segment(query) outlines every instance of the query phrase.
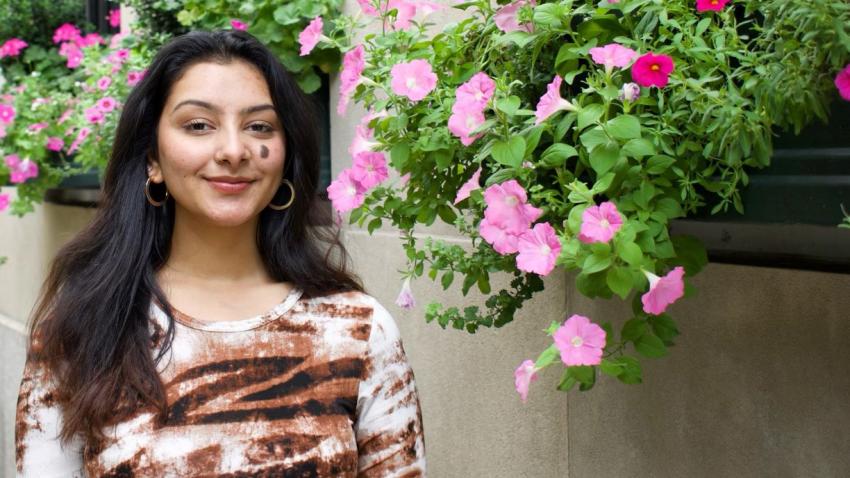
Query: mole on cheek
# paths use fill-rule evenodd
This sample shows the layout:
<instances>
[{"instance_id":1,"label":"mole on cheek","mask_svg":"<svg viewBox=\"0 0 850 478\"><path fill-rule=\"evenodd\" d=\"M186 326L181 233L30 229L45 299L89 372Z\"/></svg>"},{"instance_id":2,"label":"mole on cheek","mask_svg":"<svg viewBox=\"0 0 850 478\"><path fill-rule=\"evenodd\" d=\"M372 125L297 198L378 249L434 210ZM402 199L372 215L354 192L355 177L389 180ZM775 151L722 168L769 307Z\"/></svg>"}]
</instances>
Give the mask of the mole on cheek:
<instances>
[{"instance_id":1,"label":"mole on cheek","mask_svg":"<svg viewBox=\"0 0 850 478\"><path fill-rule=\"evenodd\" d=\"M261 157L265 159L266 158L269 156L269 150L266 145L261 145L260 151Z\"/></svg>"}]
</instances>

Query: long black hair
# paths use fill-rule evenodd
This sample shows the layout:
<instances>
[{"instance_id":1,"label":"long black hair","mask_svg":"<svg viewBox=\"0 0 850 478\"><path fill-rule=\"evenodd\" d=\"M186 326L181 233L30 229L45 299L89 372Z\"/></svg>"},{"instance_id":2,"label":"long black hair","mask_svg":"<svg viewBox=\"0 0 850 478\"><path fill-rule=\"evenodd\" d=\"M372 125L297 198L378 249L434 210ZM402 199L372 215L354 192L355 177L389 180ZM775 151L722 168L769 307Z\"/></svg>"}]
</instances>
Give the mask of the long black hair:
<instances>
[{"instance_id":1,"label":"long black hair","mask_svg":"<svg viewBox=\"0 0 850 478\"><path fill-rule=\"evenodd\" d=\"M189 67L200 62L247 61L263 74L285 135L284 177L294 184L295 198L291 206L281 212L265 208L260 214L256 241L266 269L275 280L292 282L307 297L364 289L357 276L345 270L348 256L339 238L339 229L331 227L330 209L316 198L319 175L319 131L315 104L307 97L269 49L245 31L225 30L209 32L197 30L175 38L160 49L144 76L128 96L119 121L110 158L103 181L101 203L91 223L56 254L32 317L29 353L34 360L41 360L55 376L59 403L63 405L63 442L80 433L90 442L103 438L100 428L116 421L116 405L129 403L154 408L162 418L167 412L165 392L156 367L174 340L174 319L166 297L157 283L155 273L168 259L174 220L173 198L158 208L147 202L144 192L148 157L157 158L157 125L170 90ZM169 327L158 339L151 335L149 309L152 299L166 305ZM273 199L276 204L288 202L288 197ZM155 357L152 350L156 344L161 349Z\"/></svg>"}]
</instances>

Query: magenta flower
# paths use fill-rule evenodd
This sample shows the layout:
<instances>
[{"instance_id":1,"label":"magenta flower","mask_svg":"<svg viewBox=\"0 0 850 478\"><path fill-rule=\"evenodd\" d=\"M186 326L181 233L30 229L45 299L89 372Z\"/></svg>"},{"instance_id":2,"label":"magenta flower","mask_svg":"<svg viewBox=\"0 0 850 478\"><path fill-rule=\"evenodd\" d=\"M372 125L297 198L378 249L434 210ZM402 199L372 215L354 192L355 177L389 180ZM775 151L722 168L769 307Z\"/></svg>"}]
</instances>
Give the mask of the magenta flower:
<instances>
[{"instance_id":1,"label":"magenta flower","mask_svg":"<svg viewBox=\"0 0 850 478\"><path fill-rule=\"evenodd\" d=\"M4 42L0 49L0 58L7 57L15 57L19 55L22 49L26 48L29 45L24 41L17 38L12 38Z\"/></svg>"},{"instance_id":2,"label":"magenta flower","mask_svg":"<svg viewBox=\"0 0 850 478\"><path fill-rule=\"evenodd\" d=\"M119 27L121 23L121 12L119 7L114 9L110 10L107 18L110 26L114 28Z\"/></svg>"},{"instance_id":3,"label":"magenta flower","mask_svg":"<svg viewBox=\"0 0 850 478\"><path fill-rule=\"evenodd\" d=\"M623 220L614 203L609 201L605 201L598 206L591 206L584 210L582 216L582 222L578 238L582 242L589 244L594 242L607 243L622 226Z\"/></svg>"},{"instance_id":4,"label":"magenta flower","mask_svg":"<svg viewBox=\"0 0 850 478\"><path fill-rule=\"evenodd\" d=\"M485 121L485 117L482 111L475 104L469 105L456 103L451 111L453 112L448 121L448 129L454 135L460 138L463 145L468 146L484 134L480 133L474 136L470 136L472 132L481 126Z\"/></svg>"},{"instance_id":5,"label":"magenta flower","mask_svg":"<svg viewBox=\"0 0 850 478\"><path fill-rule=\"evenodd\" d=\"M618 97L621 101L625 101L632 102L636 101L640 96L640 86L635 83L628 82L623 85L620 93Z\"/></svg>"},{"instance_id":6,"label":"magenta flower","mask_svg":"<svg viewBox=\"0 0 850 478\"><path fill-rule=\"evenodd\" d=\"M142 75L141 76L141 72L135 71L129 71L127 74L127 85L131 86L135 86L141 79Z\"/></svg>"},{"instance_id":7,"label":"magenta flower","mask_svg":"<svg viewBox=\"0 0 850 478\"><path fill-rule=\"evenodd\" d=\"M60 151L64 146L64 142L62 138L58 137L48 137L46 145L46 148L51 151Z\"/></svg>"},{"instance_id":8,"label":"magenta flower","mask_svg":"<svg viewBox=\"0 0 850 478\"><path fill-rule=\"evenodd\" d=\"M480 181L480 176L482 169L480 166L473 174L471 178L461 186L457 193L456 197L453 204L457 204L461 201L469 197L472 190L480 189L479 179Z\"/></svg>"},{"instance_id":9,"label":"magenta flower","mask_svg":"<svg viewBox=\"0 0 850 478\"><path fill-rule=\"evenodd\" d=\"M327 187L328 196L331 201L334 208L340 213L346 212L360 206L365 199L365 194L366 189L357 181L352 176L352 170L349 168L341 171L337 178Z\"/></svg>"},{"instance_id":10,"label":"magenta flower","mask_svg":"<svg viewBox=\"0 0 850 478\"><path fill-rule=\"evenodd\" d=\"M598 64L604 65L606 74L610 75L614 67L621 68L625 68L633 61L637 54L634 50L620 45L616 43L612 43L601 47L596 47L589 50L593 61Z\"/></svg>"},{"instance_id":11,"label":"magenta flower","mask_svg":"<svg viewBox=\"0 0 850 478\"><path fill-rule=\"evenodd\" d=\"M486 217L479 222L479 234L485 241L492 245L495 251L503 255L511 254L518 252L518 235L507 230L502 226L489 221Z\"/></svg>"},{"instance_id":12,"label":"magenta flower","mask_svg":"<svg viewBox=\"0 0 850 478\"><path fill-rule=\"evenodd\" d=\"M409 310L415 307L415 299L412 293L410 285L410 278L408 277L403 281L402 287L398 296L395 302L401 308Z\"/></svg>"},{"instance_id":13,"label":"magenta flower","mask_svg":"<svg viewBox=\"0 0 850 478\"><path fill-rule=\"evenodd\" d=\"M116 107L117 103L115 99L111 97L104 97L99 99L96 106L101 112L107 113L113 111Z\"/></svg>"},{"instance_id":14,"label":"magenta flower","mask_svg":"<svg viewBox=\"0 0 850 478\"><path fill-rule=\"evenodd\" d=\"M437 81L437 76L432 70L431 66L426 60L420 59L416 59L409 62L396 64L391 70L391 88L394 93L401 96L405 96L414 102L419 101L435 88Z\"/></svg>"},{"instance_id":15,"label":"magenta flower","mask_svg":"<svg viewBox=\"0 0 850 478\"><path fill-rule=\"evenodd\" d=\"M96 85L98 89L102 90L106 90L111 84L111 78L106 76L104 76L97 80Z\"/></svg>"},{"instance_id":16,"label":"magenta flower","mask_svg":"<svg viewBox=\"0 0 850 478\"><path fill-rule=\"evenodd\" d=\"M103 38L99 34L95 33L88 33L83 37L76 40L75 39L75 43L80 47L86 47L98 44L104 43Z\"/></svg>"},{"instance_id":17,"label":"magenta flower","mask_svg":"<svg viewBox=\"0 0 850 478\"><path fill-rule=\"evenodd\" d=\"M834 81L835 85L838 90L841 97L845 100L850 101L850 64L848 64L843 70L838 73Z\"/></svg>"},{"instance_id":18,"label":"magenta flower","mask_svg":"<svg viewBox=\"0 0 850 478\"><path fill-rule=\"evenodd\" d=\"M342 70L339 76L340 86L340 96L337 107L337 113L341 115L345 114L349 100L356 88L362 81L362 73L366 65L364 56L365 52L361 43L354 48L345 53L343 60L343 65Z\"/></svg>"},{"instance_id":19,"label":"magenta flower","mask_svg":"<svg viewBox=\"0 0 850 478\"><path fill-rule=\"evenodd\" d=\"M248 26L247 24L237 19L231 19L230 22L231 26L234 30L238 30L243 31L247 30Z\"/></svg>"},{"instance_id":20,"label":"magenta flower","mask_svg":"<svg viewBox=\"0 0 850 478\"><path fill-rule=\"evenodd\" d=\"M57 124L61 124L67 120L73 113L73 109L72 108L68 108L62 113L57 121Z\"/></svg>"},{"instance_id":21,"label":"magenta flower","mask_svg":"<svg viewBox=\"0 0 850 478\"><path fill-rule=\"evenodd\" d=\"M519 236L517 246L519 254L516 259L516 265L518 269L527 272L533 272L539 275L547 275L554 269L556 260L561 251L561 245L554 229L549 223L545 222L536 225Z\"/></svg>"},{"instance_id":22,"label":"magenta flower","mask_svg":"<svg viewBox=\"0 0 850 478\"><path fill-rule=\"evenodd\" d=\"M27 129L31 132L37 132L49 126L49 124L45 122L40 122L38 123L34 123L29 125Z\"/></svg>"},{"instance_id":23,"label":"magenta flower","mask_svg":"<svg viewBox=\"0 0 850 478\"><path fill-rule=\"evenodd\" d=\"M388 172L384 152L371 152L367 151L358 153L355 157L351 171L351 177L362 185L363 189L370 189L388 178Z\"/></svg>"},{"instance_id":24,"label":"magenta flower","mask_svg":"<svg viewBox=\"0 0 850 478\"><path fill-rule=\"evenodd\" d=\"M10 203L10 195L8 194L0 194L0 212L1 212L5 211L8 207Z\"/></svg>"},{"instance_id":25,"label":"magenta flower","mask_svg":"<svg viewBox=\"0 0 850 478\"><path fill-rule=\"evenodd\" d=\"M599 326L591 322L587 317L579 315L573 315L553 333L555 345L559 349L562 361L566 366L598 365L601 360L606 341L606 332Z\"/></svg>"},{"instance_id":26,"label":"magenta flower","mask_svg":"<svg viewBox=\"0 0 850 478\"><path fill-rule=\"evenodd\" d=\"M65 42L60 45L59 54L67 59L66 66L70 68L76 68L81 63L84 56L82 51L79 46L72 42Z\"/></svg>"},{"instance_id":27,"label":"magenta flower","mask_svg":"<svg viewBox=\"0 0 850 478\"><path fill-rule=\"evenodd\" d=\"M67 154L71 154L78 149L78 148L86 138L90 135L91 131L90 127L82 127L79 132L77 136L68 149Z\"/></svg>"},{"instance_id":28,"label":"magenta flower","mask_svg":"<svg viewBox=\"0 0 850 478\"><path fill-rule=\"evenodd\" d=\"M537 370L535 367L535 362L529 359L527 359L518 366L515 371L515 386L516 390L520 395L522 402L526 403L529 390L530 384L538 379Z\"/></svg>"},{"instance_id":29,"label":"magenta flower","mask_svg":"<svg viewBox=\"0 0 850 478\"><path fill-rule=\"evenodd\" d=\"M92 124L102 124L104 121L104 115L102 111L96 106L85 109L84 115L87 121Z\"/></svg>"},{"instance_id":30,"label":"magenta flower","mask_svg":"<svg viewBox=\"0 0 850 478\"><path fill-rule=\"evenodd\" d=\"M525 5L530 4L532 7L537 6L535 0L525 1L527 0L517 0L500 8L494 16L494 21L497 27L502 31L506 33L514 31L525 31L530 33L534 31L532 23L519 24L517 16L520 8Z\"/></svg>"},{"instance_id":31,"label":"magenta flower","mask_svg":"<svg viewBox=\"0 0 850 478\"><path fill-rule=\"evenodd\" d=\"M38 165L29 159L20 160L17 154L10 154L5 157L5 164L10 170L10 183L17 184L25 182L27 179L35 177L38 175Z\"/></svg>"},{"instance_id":32,"label":"magenta flower","mask_svg":"<svg viewBox=\"0 0 850 478\"><path fill-rule=\"evenodd\" d=\"M479 72L474 75L457 89L455 94L456 98L454 106L462 105L465 106L473 106L477 109L482 110L486 107L489 101L494 94L496 85L494 81L484 72Z\"/></svg>"},{"instance_id":33,"label":"magenta flower","mask_svg":"<svg viewBox=\"0 0 850 478\"><path fill-rule=\"evenodd\" d=\"M505 229L511 234L520 234L526 231L534 221L542 215L542 210L528 204L525 190L516 180L512 179L500 184L493 184L484 191L484 198L487 206L484 212L485 218L492 224Z\"/></svg>"},{"instance_id":34,"label":"magenta flower","mask_svg":"<svg viewBox=\"0 0 850 478\"><path fill-rule=\"evenodd\" d=\"M73 41L79 38L80 34L80 30L74 25L70 23L64 23L57 28L54 32L53 39L53 43L59 43L63 41Z\"/></svg>"},{"instance_id":35,"label":"magenta flower","mask_svg":"<svg viewBox=\"0 0 850 478\"><path fill-rule=\"evenodd\" d=\"M8 124L12 122L16 116L16 112L15 108L11 105L4 104L0 104L0 119L3 123Z\"/></svg>"},{"instance_id":36,"label":"magenta flower","mask_svg":"<svg viewBox=\"0 0 850 478\"><path fill-rule=\"evenodd\" d=\"M643 306L643 310L647 313L655 315L663 314L668 306L673 303L684 295L684 282L683 280L684 270L681 266L677 266L663 277L659 277L652 273L645 270L643 271L649 280L650 288L641 298Z\"/></svg>"},{"instance_id":37,"label":"magenta flower","mask_svg":"<svg viewBox=\"0 0 850 478\"><path fill-rule=\"evenodd\" d=\"M722 10L728 2L730 0L696 0L696 8L697 12L714 11L722 11Z\"/></svg>"},{"instance_id":38,"label":"magenta flower","mask_svg":"<svg viewBox=\"0 0 850 478\"><path fill-rule=\"evenodd\" d=\"M301 46L300 52L300 56L306 56L313 50L322 37L323 23L321 16L318 16L313 19L303 31L299 33L298 40Z\"/></svg>"},{"instance_id":39,"label":"magenta flower","mask_svg":"<svg viewBox=\"0 0 850 478\"><path fill-rule=\"evenodd\" d=\"M632 67L632 76L635 82L642 86L647 87L656 86L660 88L665 87L668 83L670 73L674 70L674 63L671 57L663 54L657 55L650 53L646 53L637 59Z\"/></svg>"},{"instance_id":40,"label":"magenta flower","mask_svg":"<svg viewBox=\"0 0 850 478\"><path fill-rule=\"evenodd\" d=\"M535 113L536 118L535 125L539 124L555 113L562 110L573 111L578 110L572 103L562 98L560 94L560 87L563 80L559 75L555 75L554 80L547 85L547 92L539 99Z\"/></svg>"}]
</instances>

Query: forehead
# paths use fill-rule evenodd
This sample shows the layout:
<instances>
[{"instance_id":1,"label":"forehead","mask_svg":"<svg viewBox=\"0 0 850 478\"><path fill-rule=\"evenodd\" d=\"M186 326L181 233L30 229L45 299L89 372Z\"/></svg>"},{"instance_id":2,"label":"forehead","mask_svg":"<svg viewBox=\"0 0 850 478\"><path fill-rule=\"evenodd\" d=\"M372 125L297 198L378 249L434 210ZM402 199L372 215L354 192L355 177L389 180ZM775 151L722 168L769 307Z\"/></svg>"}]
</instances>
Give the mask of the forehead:
<instances>
[{"instance_id":1,"label":"forehead","mask_svg":"<svg viewBox=\"0 0 850 478\"><path fill-rule=\"evenodd\" d=\"M260 71L253 65L241 60L235 60L228 63L203 62L192 65L186 69L172 87L166 102L166 108L186 99L200 99L220 106L225 109L238 109L242 107L263 103L272 103L271 97L267 83ZM170 112L169 108L164 112Z\"/></svg>"}]
</instances>

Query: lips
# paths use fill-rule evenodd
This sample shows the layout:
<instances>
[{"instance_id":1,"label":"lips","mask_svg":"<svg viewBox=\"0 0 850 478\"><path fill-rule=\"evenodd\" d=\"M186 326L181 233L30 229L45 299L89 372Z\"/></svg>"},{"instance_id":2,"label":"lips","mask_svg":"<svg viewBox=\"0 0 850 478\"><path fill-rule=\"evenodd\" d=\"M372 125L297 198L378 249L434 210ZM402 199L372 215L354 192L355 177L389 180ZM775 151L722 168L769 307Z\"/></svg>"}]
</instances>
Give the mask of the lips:
<instances>
[{"instance_id":1,"label":"lips","mask_svg":"<svg viewBox=\"0 0 850 478\"><path fill-rule=\"evenodd\" d=\"M254 181L244 178L220 177L214 178L206 178L210 185L217 191L227 194L238 193L243 191L249 187Z\"/></svg>"}]
</instances>

